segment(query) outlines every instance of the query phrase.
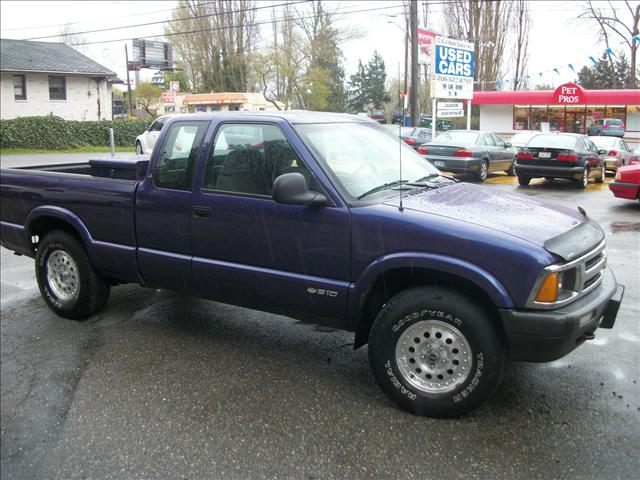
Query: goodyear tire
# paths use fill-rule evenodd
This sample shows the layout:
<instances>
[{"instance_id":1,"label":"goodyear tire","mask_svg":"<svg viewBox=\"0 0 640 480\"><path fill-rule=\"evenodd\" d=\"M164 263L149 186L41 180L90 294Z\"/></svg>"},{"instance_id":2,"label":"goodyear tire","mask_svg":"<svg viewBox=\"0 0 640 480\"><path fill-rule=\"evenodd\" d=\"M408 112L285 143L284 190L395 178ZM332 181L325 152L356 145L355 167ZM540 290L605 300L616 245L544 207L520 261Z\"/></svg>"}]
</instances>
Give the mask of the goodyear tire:
<instances>
[{"instance_id":1,"label":"goodyear tire","mask_svg":"<svg viewBox=\"0 0 640 480\"><path fill-rule=\"evenodd\" d=\"M35 265L37 280L40 292L48 307L58 315L67 318L77 320L85 319L105 305L110 292L110 287L104 280L99 277L91 265L89 258L84 246L78 238L68 233L61 231L53 231L46 235L40 242L37 249Z\"/></svg>"},{"instance_id":2,"label":"goodyear tire","mask_svg":"<svg viewBox=\"0 0 640 480\"><path fill-rule=\"evenodd\" d=\"M457 417L465 414L476 408L493 393L500 381L506 360L504 342L482 308L464 296L448 289L431 287L415 287L397 294L382 308L375 320L369 335L369 361L377 382L390 399L403 409L415 414L433 417Z\"/></svg>"}]
</instances>

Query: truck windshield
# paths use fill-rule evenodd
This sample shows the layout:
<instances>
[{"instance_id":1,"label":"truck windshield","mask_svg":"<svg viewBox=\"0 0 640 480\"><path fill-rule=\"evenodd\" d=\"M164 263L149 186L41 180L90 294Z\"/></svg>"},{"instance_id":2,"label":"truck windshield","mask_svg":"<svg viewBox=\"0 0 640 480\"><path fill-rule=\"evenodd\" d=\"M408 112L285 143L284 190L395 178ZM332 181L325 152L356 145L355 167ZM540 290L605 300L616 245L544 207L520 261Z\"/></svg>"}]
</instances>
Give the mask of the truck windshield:
<instances>
[{"instance_id":1,"label":"truck windshield","mask_svg":"<svg viewBox=\"0 0 640 480\"><path fill-rule=\"evenodd\" d=\"M377 126L354 122L354 123L308 124L295 125L296 130L321 163L326 167L340 186L353 200L372 190L384 192L385 187L392 188L402 183L400 179L400 151L402 156L402 181L417 182L433 174L438 175L439 171L398 138L388 134Z\"/></svg>"}]
</instances>

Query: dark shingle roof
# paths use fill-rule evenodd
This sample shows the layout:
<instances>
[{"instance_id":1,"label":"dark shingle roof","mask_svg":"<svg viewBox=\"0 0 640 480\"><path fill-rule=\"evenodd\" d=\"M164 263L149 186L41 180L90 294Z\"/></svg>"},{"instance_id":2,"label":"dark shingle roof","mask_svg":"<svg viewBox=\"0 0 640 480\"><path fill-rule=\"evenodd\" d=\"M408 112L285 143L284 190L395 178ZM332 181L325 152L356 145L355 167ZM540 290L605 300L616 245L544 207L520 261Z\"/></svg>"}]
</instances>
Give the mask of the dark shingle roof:
<instances>
[{"instance_id":1,"label":"dark shingle roof","mask_svg":"<svg viewBox=\"0 0 640 480\"><path fill-rule=\"evenodd\" d=\"M107 76L116 76L114 72L101 65L65 44L61 43L39 42L22 40L0 39L0 70L46 72L58 72L82 74L97 74Z\"/></svg>"}]
</instances>

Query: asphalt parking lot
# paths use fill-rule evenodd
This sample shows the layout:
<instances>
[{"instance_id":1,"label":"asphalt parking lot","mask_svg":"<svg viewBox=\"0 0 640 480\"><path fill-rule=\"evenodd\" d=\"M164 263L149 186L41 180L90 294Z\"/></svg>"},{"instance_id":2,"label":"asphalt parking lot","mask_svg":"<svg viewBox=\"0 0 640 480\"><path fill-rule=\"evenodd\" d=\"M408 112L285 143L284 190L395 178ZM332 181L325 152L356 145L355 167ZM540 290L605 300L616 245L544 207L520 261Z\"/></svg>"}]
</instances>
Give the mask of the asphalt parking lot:
<instances>
[{"instance_id":1,"label":"asphalt parking lot","mask_svg":"<svg viewBox=\"0 0 640 480\"><path fill-rule=\"evenodd\" d=\"M545 364L510 363L504 384L489 402L469 416L455 420L438 420L413 416L397 409L376 385L368 367L366 347L354 352L352 334L302 323L287 318L209 302L174 293L128 285L114 288L107 307L84 324L57 318L39 297L31 260L1 249L1 296L0 431L2 478L182 478L287 478L298 479L357 478L634 479L640 469L640 324L640 204L614 198L606 186L591 184L586 191L577 191L569 183L534 180L528 188L518 187L513 177L492 174L486 185L555 201L570 207L581 206L606 229L610 266L627 291L613 330L598 330L596 338L560 360ZM2 158L3 167L13 160Z\"/></svg>"}]
</instances>

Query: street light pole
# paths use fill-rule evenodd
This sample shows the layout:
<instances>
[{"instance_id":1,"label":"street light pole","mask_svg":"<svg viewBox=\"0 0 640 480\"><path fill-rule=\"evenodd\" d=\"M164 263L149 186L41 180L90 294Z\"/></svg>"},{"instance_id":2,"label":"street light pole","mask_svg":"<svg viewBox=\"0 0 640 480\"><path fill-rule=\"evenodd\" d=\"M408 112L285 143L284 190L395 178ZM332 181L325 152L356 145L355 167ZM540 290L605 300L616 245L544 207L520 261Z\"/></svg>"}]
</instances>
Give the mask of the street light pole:
<instances>
[{"instance_id":1,"label":"street light pole","mask_svg":"<svg viewBox=\"0 0 640 480\"><path fill-rule=\"evenodd\" d=\"M411 126L419 126L420 109L419 94L419 76L418 53L417 22L418 23L417 0L410 0L410 16L411 54L411 71L410 104Z\"/></svg>"}]
</instances>

